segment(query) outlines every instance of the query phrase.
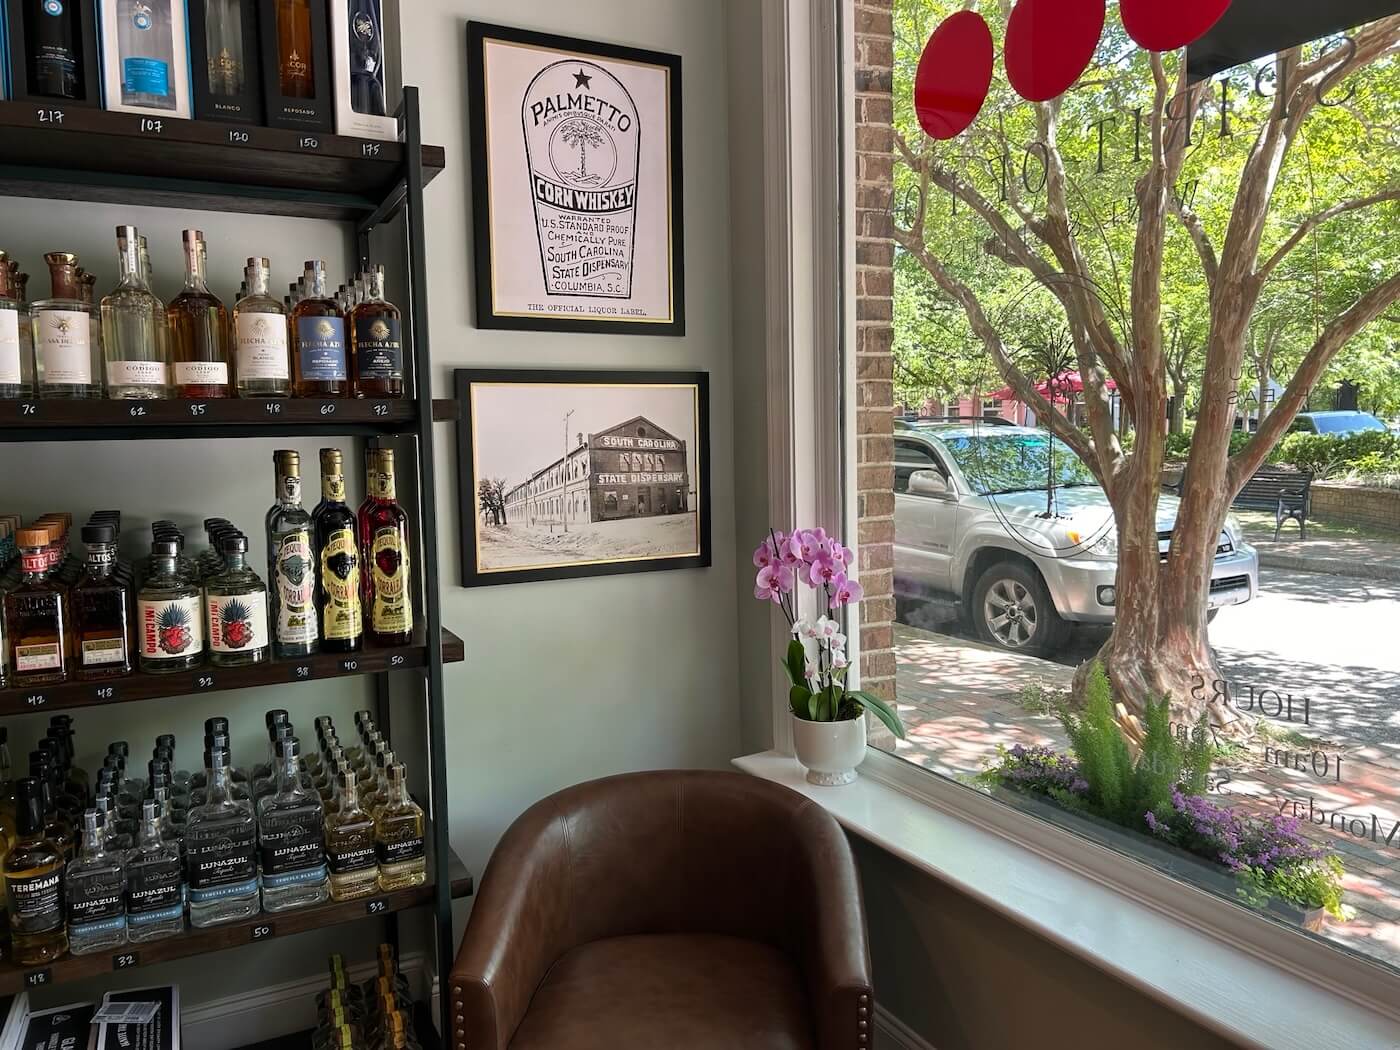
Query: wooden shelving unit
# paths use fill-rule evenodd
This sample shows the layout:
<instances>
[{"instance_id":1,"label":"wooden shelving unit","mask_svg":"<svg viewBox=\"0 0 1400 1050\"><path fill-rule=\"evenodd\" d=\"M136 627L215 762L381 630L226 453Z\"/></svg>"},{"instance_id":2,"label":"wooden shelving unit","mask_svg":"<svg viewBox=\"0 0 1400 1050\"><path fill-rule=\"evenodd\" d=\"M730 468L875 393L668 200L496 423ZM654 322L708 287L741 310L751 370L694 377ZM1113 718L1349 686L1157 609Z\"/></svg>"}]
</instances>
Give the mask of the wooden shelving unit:
<instances>
[{"instance_id":1,"label":"wooden shelving unit","mask_svg":"<svg viewBox=\"0 0 1400 1050\"><path fill-rule=\"evenodd\" d=\"M424 886L361 900L280 913L103 954L64 958L45 968L23 968L0 961L0 994L53 985L373 917L388 917L388 936L397 939L396 913L413 907L432 909L436 974L444 981L454 953L451 901L472 893L472 878L448 844L443 666L465 658L463 641L441 625L432 435L434 408L431 391L423 188L446 164L442 148L422 144L417 88L408 87L399 111L400 140L385 142L19 102L0 102L0 196L39 197L350 221L361 255L368 255L370 232L401 215L398 250L409 287L403 326L409 396L401 400L338 400L0 401L0 443L345 436L400 447L399 475L412 495L405 500L415 546L411 560L422 586L416 607L420 633L412 646L277 661L240 669L208 668L168 675L135 675L108 682L0 689L0 717L256 687L282 687L330 678L374 676L381 727L388 728L392 681L402 702L421 697L424 731L419 750L396 732L395 749L429 774L422 802L429 813L428 880ZM426 1006L420 1005L420 1037L432 1035ZM441 1031L450 1031L448 996L441 999Z\"/></svg>"}]
</instances>

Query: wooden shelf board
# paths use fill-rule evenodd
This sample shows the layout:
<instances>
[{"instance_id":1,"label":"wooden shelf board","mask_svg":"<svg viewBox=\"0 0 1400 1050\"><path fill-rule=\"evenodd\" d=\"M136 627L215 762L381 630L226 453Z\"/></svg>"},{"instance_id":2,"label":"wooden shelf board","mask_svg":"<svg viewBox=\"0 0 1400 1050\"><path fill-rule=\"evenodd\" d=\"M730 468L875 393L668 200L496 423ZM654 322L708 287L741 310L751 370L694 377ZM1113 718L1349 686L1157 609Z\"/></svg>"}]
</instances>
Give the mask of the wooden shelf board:
<instances>
[{"instance_id":1,"label":"wooden shelf board","mask_svg":"<svg viewBox=\"0 0 1400 1050\"><path fill-rule=\"evenodd\" d=\"M329 902L323 905L272 914L265 913L245 921L201 929L189 927L180 935L145 944L129 945L118 951L65 957L44 967L23 967L7 961L0 963L0 995L13 995L26 988L46 987L260 942L369 917L376 917L431 903L435 894L431 881L421 886L342 903ZM470 896L475 888L472 876L454 852L449 859L449 873L452 896L455 900ZM434 869L430 854L428 868Z\"/></svg>"},{"instance_id":2,"label":"wooden shelf board","mask_svg":"<svg viewBox=\"0 0 1400 1050\"><path fill-rule=\"evenodd\" d=\"M264 686L291 685L334 678L424 667L428 662L428 649L419 639L414 645L391 648L367 648L355 653L320 653L300 659L278 659L263 664L236 668L207 667L168 674L141 674L95 682L73 681L52 685L0 689L0 716L71 709ZM442 630L443 661L460 663L464 658L464 643L454 633Z\"/></svg>"}]
</instances>

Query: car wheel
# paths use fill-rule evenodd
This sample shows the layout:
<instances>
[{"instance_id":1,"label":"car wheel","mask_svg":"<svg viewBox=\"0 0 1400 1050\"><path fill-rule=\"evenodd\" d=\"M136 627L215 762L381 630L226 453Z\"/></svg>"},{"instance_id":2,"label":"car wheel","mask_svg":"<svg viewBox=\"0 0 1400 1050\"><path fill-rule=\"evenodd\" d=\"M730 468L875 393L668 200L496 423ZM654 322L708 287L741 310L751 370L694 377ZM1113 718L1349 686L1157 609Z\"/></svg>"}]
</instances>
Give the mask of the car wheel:
<instances>
[{"instance_id":1,"label":"car wheel","mask_svg":"<svg viewBox=\"0 0 1400 1050\"><path fill-rule=\"evenodd\" d=\"M1058 615L1044 582L1035 571L1014 562L1000 562L987 569L980 577L974 589L970 612L973 625L983 639L1000 648L1030 655L1040 655L1055 651L1063 645L1069 634L1069 624Z\"/></svg>"}]
</instances>

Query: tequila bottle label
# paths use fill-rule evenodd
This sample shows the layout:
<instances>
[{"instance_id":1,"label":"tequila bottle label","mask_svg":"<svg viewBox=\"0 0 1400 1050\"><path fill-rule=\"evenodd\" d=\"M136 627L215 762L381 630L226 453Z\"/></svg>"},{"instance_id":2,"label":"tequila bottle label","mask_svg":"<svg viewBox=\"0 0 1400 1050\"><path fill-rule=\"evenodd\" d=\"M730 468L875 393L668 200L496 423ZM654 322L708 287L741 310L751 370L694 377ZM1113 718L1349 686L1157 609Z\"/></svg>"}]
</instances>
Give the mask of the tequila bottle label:
<instances>
[{"instance_id":1,"label":"tequila bottle label","mask_svg":"<svg viewBox=\"0 0 1400 1050\"><path fill-rule=\"evenodd\" d=\"M371 547L373 594L371 613L371 625L375 632L388 635L405 633L411 630L413 622L410 596L407 585L408 573L408 552L404 547L400 530L395 525L378 529L374 534Z\"/></svg>"},{"instance_id":2,"label":"tequila bottle label","mask_svg":"<svg viewBox=\"0 0 1400 1050\"><path fill-rule=\"evenodd\" d=\"M318 634L314 604L315 580L310 531L303 529L284 534L281 538L277 549L275 575L278 598L276 631L278 642L289 645L298 645L316 642Z\"/></svg>"},{"instance_id":3,"label":"tequila bottle label","mask_svg":"<svg viewBox=\"0 0 1400 1050\"><path fill-rule=\"evenodd\" d=\"M372 838L372 833L354 836L353 841L344 843L340 848L328 848L327 857L329 869L332 874L346 874L374 867L377 863L377 853Z\"/></svg>"},{"instance_id":4,"label":"tequila bottle label","mask_svg":"<svg viewBox=\"0 0 1400 1050\"><path fill-rule=\"evenodd\" d=\"M81 925L124 916L124 901L120 881L95 880L84 883L76 883L70 879L66 890L68 919L70 925Z\"/></svg>"},{"instance_id":5,"label":"tequila bottle label","mask_svg":"<svg viewBox=\"0 0 1400 1050\"><path fill-rule=\"evenodd\" d=\"M20 361L21 357L18 311L0 307L0 385L9 385L21 383Z\"/></svg>"},{"instance_id":6,"label":"tequila bottle label","mask_svg":"<svg viewBox=\"0 0 1400 1050\"><path fill-rule=\"evenodd\" d=\"M264 648L268 645L268 626L265 593L258 590L236 595L209 595L207 609L211 651L221 653L235 653Z\"/></svg>"},{"instance_id":7,"label":"tequila bottle label","mask_svg":"<svg viewBox=\"0 0 1400 1050\"><path fill-rule=\"evenodd\" d=\"M205 361L183 361L175 363L174 368L176 383L182 386L213 386L226 385L228 381L228 366L225 362Z\"/></svg>"},{"instance_id":8,"label":"tequila bottle label","mask_svg":"<svg viewBox=\"0 0 1400 1050\"><path fill-rule=\"evenodd\" d=\"M390 865L418 859L425 856L425 840L421 836L392 842L379 842L376 847L376 851L379 863L383 865Z\"/></svg>"},{"instance_id":9,"label":"tequila bottle label","mask_svg":"<svg viewBox=\"0 0 1400 1050\"><path fill-rule=\"evenodd\" d=\"M128 908L132 921L136 923L138 915L146 915L154 919L153 913L164 913L183 904L181 887L183 879L178 862L131 866L128 870Z\"/></svg>"},{"instance_id":10,"label":"tequila bottle label","mask_svg":"<svg viewBox=\"0 0 1400 1050\"><path fill-rule=\"evenodd\" d=\"M321 553L321 583L325 598L323 613L323 629L325 638L331 640L347 640L359 637L363 630L363 617L360 599L360 566L353 529L345 528L331 533Z\"/></svg>"},{"instance_id":11,"label":"tequila bottle label","mask_svg":"<svg viewBox=\"0 0 1400 1050\"><path fill-rule=\"evenodd\" d=\"M401 321L396 318L381 316L370 316L357 319L355 329L355 342L358 354L358 368L361 379L403 379L403 360L401 336Z\"/></svg>"},{"instance_id":12,"label":"tequila bottle label","mask_svg":"<svg viewBox=\"0 0 1400 1050\"><path fill-rule=\"evenodd\" d=\"M338 381L348 379L345 323L341 317L308 316L298 319L298 345L302 377L307 380L324 381Z\"/></svg>"},{"instance_id":13,"label":"tequila bottle label","mask_svg":"<svg viewBox=\"0 0 1400 1050\"><path fill-rule=\"evenodd\" d=\"M323 825L318 813L303 820L276 827L264 827L261 833L261 865L264 876L318 868L326 863Z\"/></svg>"},{"instance_id":14,"label":"tequila bottle label","mask_svg":"<svg viewBox=\"0 0 1400 1050\"><path fill-rule=\"evenodd\" d=\"M111 664L122 664L127 657L125 640L118 638L100 638L83 640L81 644L81 662L84 667L93 667Z\"/></svg>"},{"instance_id":15,"label":"tequila bottle label","mask_svg":"<svg viewBox=\"0 0 1400 1050\"><path fill-rule=\"evenodd\" d=\"M163 600L138 600L138 617L140 636L140 655L149 660L159 660L183 658L204 649L204 619L199 600L196 596Z\"/></svg>"},{"instance_id":16,"label":"tequila bottle label","mask_svg":"<svg viewBox=\"0 0 1400 1050\"><path fill-rule=\"evenodd\" d=\"M92 383L91 319L86 312L65 310L42 310L36 316L36 350L42 363L44 385L73 384L85 385Z\"/></svg>"},{"instance_id":17,"label":"tequila bottle label","mask_svg":"<svg viewBox=\"0 0 1400 1050\"><path fill-rule=\"evenodd\" d=\"M164 386L168 384L167 368L163 361L108 361L106 367L108 385L114 386Z\"/></svg>"},{"instance_id":18,"label":"tequila bottle label","mask_svg":"<svg viewBox=\"0 0 1400 1050\"><path fill-rule=\"evenodd\" d=\"M289 378L289 349L286 319L283 315L262 313L239 313L235 319L236 361L239 379L260 379L285 380Z\"/></svg>"},{"instance_id":19,"label":"tequila bottle label","mask_svg":"<svg viewBox=\"0 0 1400 1050\"><path fill-rule=\"evenodd\" d=\"M33 876L7 876L6 881L6 895L12 928L28 934L44 933L60 928L64 922L63 906L63 875L61 870L54 870L44 874Z\"/></svg>"},{"instance_id":20,"label":"tequila bottle label","mask_svg":"<svg viewBox=\"0 0 1400 1050\"><path fill-rule=\"evenodd\" d=\"M522 113L528 168L546 293L550 295L625 299L631 297L639 167L640 122L635 104L624 86L605 69L591 62L574 59L555 63L538 72L524 96Z\"/></svg>"},{"instance_id":21,"label":"tequila bottle label","mask_svg":"<svg viewBox=\"0 0 1400 1050\"><path fill-rule=\"evenodd\" d=\"M61 669L62 663L60 648L57 643L40 643L42 644L20 645L15 646L15 672L26 673Z\"/></svg>"},{"instance_id":22,"label":"tequila bottle label","mask_svg":"<svg viewBox=\"0 0 1400 1050\"><path fill-rule=\"evenodd\" d=\"M251 832L245 835L238 832L216 835L210 842L186 843L186 858L189 888L192 892L217 889L238 890L257 878L257 857L256 840ZM218 894L206 894L204 899L211 899Z\"/></svg>"}]
</instances>

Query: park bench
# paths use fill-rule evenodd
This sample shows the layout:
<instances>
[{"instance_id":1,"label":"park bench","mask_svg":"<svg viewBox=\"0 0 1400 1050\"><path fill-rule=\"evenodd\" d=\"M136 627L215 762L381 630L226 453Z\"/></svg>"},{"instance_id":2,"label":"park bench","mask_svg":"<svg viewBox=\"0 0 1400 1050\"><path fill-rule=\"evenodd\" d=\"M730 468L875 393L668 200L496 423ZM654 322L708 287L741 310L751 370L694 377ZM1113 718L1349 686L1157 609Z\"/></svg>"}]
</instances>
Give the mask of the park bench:
<instances>
[{"instance_id":1,"label":"park bench","mask_svg":"<svg viewBox=\"0 0 1400 1050\"><path fill-rule=\"evenodd\" d=\"M1300 525L1300 539L1306 540L1306 522L1310 509L1310 493L1313 476L1310 472L1267 466L1259 469L1245 484L1232 501L1232 506L1254 509L1273 510L1276 516L1274 539L1278 539L1283 522L1294 519ZM1183 490L1186 475L1184 470L1175 485L1163 485L1164 489L1180 497Z\"/></svg>"}]
</instances>

